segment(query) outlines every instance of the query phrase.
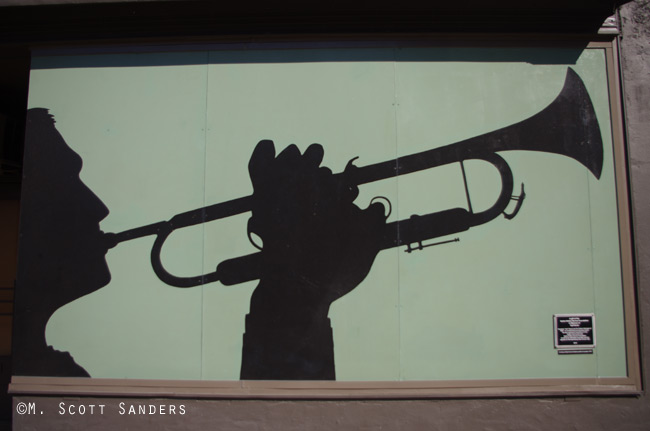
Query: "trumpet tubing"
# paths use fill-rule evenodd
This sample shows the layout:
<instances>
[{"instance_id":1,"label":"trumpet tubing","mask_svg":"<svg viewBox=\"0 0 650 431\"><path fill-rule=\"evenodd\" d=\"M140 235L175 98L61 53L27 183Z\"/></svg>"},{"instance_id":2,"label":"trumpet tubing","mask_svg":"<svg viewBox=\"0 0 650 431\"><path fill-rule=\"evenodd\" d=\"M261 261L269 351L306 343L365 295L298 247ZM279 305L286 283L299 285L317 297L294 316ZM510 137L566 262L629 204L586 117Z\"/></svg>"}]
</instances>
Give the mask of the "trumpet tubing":
<instances>
[{"instance_id":1,"label":"trumpet tubing","mask_svg":"<svg viewBox=\"0 0 650 431\"><path fill-rule=\"evenodd\" d=\"M477 159L490 162L501 174L501 193L491 208L477 213L461 208L453 208L421 216L416 216L387 224L382 235L381 248L385 249L417 243L427 240L464 231L492 220L504 212L512 196L513 178L510 168L504 159L496 153L507 151L533 151L551 153L572 158L588 169L596 178L600 178L603 161L603 149L600 131L593 106L583 82L573 70L569 67L563 88L553 102L540 112L524 120L501 129L445 146L363 167L357 167L350 164L345 171L334 175L343 176L351 184L359 185L466 160ZM228 217L249 211L252 207L253 197L248 196L179 214L168 220L114 234L107 234L109 248L121 242L145 236L157 235L151 251L151 265L158 277L167 284L178 287L190 287L218 281L225 285L233 285L261 277L261 252L226 260L220 263L214 272L192 277L178 277L168 272L162 264L160 256L161 250L167 238L174 230ZM516 214L523 200L522 195L513 213L505 216L510 219Z\"/></svg>"}]
</instances>

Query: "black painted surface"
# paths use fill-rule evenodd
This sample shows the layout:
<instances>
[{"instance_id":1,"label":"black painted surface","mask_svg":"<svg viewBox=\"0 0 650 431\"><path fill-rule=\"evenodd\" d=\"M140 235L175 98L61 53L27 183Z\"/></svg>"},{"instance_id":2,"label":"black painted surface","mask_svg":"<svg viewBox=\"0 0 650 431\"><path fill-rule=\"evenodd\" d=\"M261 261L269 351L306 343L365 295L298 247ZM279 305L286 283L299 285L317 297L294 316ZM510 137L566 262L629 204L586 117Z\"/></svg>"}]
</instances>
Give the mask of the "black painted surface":
<instances>
[{"instance_id":1,"label":"black painted surface","mask_svg":"<svg viewBox=\"0 0 650 431\"><path fill-rule=\"evenodd\" d=\"M83 161L67 144L56 129L54 119L46 109L38 108L27 111L27 122L23 192L21 204L20 243L15 305L13 353L13 375L65 376L88 376L87 372L66 352L60 352L47 345L45 338L45 327L51 315L60 307L108 284L110 275L105 259L106 245L98 223L108 214L108 210L92 191L88 189L79 177Z\"/></svg>"},{"instance_id":2,"label":"black painted surface","mask_svg":"<svg viewBox=\"0 0 650 431\"><path fill-rule=\"evenodd\" d=\"M260 281L251 298L250 313L247 317L244 340L241 379L292 379L309 380L334 379L333 344L328 315L330 305L354 289L367 275L380 248L381 234L385 221L383 204L376 203L363 210L353 204L359 189L340 176L334 176L328 168L320 167L324 152L320 145L312 144L302 155L294 144L289 146L276 157L272 141L260 141L249 162L249 170L254 189L252 215L249 221L249 229L263 240Z\"/></svg>"}]
</instances>

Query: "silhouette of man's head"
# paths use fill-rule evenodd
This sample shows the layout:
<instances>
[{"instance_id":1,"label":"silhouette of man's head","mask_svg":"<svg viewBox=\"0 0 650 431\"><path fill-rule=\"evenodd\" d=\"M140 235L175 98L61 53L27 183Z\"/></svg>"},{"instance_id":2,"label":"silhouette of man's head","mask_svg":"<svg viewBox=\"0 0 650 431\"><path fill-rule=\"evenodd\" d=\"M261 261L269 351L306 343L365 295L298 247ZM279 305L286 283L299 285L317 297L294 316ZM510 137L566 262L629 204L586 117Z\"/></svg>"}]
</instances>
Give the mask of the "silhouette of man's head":
<instances>
[{"instance_id":1,"label":"silhouette of man's head","mask_svg":"<svg viewBox=\"0 0 650 431\"><path fill-rule=\"evenodd\" d=\"M83 160L66 143L55 127L54 119L47 109L38 108L27 111L21 208L20 245L14 319L14 355L13 374L19 375L66 376L88 376L86 370L74 361L70 353L58 351L46 344L45 331L48 320L57 309L108 284L110 275L105 259L107 248L103 232L99 229L99 223L108 213L108 209L79 178Z\"/></svg>"},{"instance_id":2,"label":"silhouette of man's head","mask_svg":"<svg viewBox=\"0 0 650 431\"><path fill-rule=\"evenodd\" d=\"M55 127L54 119L47 109L37 108L28 110L27 121L21 227L21 282L29 282L28 291L40 294L39 302L48 301L51 307L58 307L105 286L110 280L110 275L105 259L107 248L98 223L108 215L108 210L102 202L81 180L79 176L82 166L82 158L70 148Z\"/></svg>"}]
</instances>

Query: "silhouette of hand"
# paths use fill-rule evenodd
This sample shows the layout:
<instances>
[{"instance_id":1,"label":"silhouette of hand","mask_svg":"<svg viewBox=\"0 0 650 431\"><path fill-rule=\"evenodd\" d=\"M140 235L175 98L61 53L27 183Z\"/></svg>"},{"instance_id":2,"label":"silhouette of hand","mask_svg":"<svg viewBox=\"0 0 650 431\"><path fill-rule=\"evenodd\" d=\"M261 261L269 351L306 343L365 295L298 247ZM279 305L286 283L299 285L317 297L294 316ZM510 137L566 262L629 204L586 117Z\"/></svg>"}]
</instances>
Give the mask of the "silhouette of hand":
<instances>
[{"instance_id":1,"label":"silhouette of hand","mask_svg":"<svg viewBox=\"0 0 650 431\"><path fill-rule=\"evenodd\" d=\"M323 156L323 148L317 144L311 145L302 155L295 145L289 146L276 157L273 141L264 140L257 145L250 159L249 171L254 189L252 216L249 222L249 229L263 240L263 263L261 281L251 300L251 315L258 309L281 311L283 315L298 313L306 320L310 316L325 319L331 303L353 290L367 275L378 252L382 228L385 224L384 206L376 202L363 211L352 203L358 194L357 186L346 183L344 175L333 175L330 169L320 166Z\"/></svg>"},{"instance_id":2,"label":"silhouette of hand","mask_svg":"<svg viewBox=\"0 0 650 431\"><path fill-rule=\"evenodd\" d=\"M261 141L254 150L249 163L249 172L254 189L252 215L249 221L249 231L258 235L263 240L261 278L252 296L243 339L241 379L290 379L313 380L335 379L333 335L328 317L330 305L356 287L367 275L380 248L380 240L385 221L383 204L374 204L364 211L352 203L358 194L357 188L346 180L345 175L333 175L329 169L320 166L323 156L323 147L313 144L302 155L295 145L289 146L276 157L273 141Z\"/></svg>"}]
</instances>

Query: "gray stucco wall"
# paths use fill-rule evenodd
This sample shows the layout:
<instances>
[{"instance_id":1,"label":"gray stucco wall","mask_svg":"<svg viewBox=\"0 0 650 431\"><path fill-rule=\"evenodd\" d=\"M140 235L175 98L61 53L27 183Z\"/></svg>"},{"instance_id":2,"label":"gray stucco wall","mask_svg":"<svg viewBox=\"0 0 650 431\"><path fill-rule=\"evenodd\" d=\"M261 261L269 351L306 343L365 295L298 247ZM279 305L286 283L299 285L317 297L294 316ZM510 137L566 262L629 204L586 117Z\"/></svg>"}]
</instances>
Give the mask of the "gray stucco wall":
<instances>
[{"instance_id":1,"label":"gray stucco wall","mask_svg":"<svg viewBox=\"0 0 650 431\"><path fill-rule=\"evenodd\" d=\"M183 429L248 430L360 430L383 429L418 430L429 429L466 430L650 430L650 401L645 393L638 397L457 400L343 401L277 401L177 400L83 399L84 404L105 405L104 410L112 414L77 416L52 414L42 415L14 415L14 430L46 429L50 430ZM650 0L640 0L623 6L620 11L622 32L621 41L621 62L624 83L637 266L637 282L642 361L645 387L649 383L647 373L650 369L650 236L650 166ZM119 415L120 402L139 404L172 404L185 406L185 415L149 415L137 416ZM60 401L68 404L80 402L72 398L17 397L13 402L35 402L38 411L57 412Z\"/></svg>"}]
</instances>

